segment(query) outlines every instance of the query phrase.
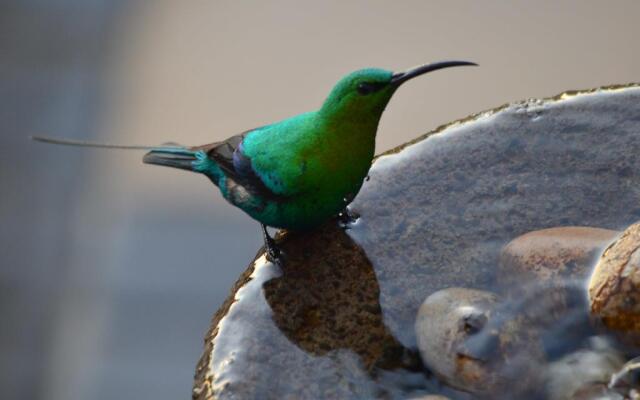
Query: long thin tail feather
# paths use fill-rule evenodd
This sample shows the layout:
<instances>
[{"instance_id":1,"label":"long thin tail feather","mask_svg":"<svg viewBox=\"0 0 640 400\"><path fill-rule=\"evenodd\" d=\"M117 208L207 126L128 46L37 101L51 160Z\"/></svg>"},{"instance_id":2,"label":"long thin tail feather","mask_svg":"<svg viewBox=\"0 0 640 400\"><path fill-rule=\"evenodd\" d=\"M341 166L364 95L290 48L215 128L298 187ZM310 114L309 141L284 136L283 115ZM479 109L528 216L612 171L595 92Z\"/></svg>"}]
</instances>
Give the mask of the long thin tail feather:
<instances>
[{"instance_id":1,"label":"long thin tail feather","mask_svg":"<svg viewBox=\"0 0 640 400\"><path fill-rule=\"evenodd\" d=\"M136 150L145 150L149 151L143 158L143 162L147 164L166 166L193 171L193 161L196 161L195 152L183 146L173 143L169 143L158 146L118 145L91 142L63 139L57 139L40 136L32 136L31 139L35 141L59 145L98 148Z\"/></svg>"},{"instance_id":2,"label":"long thin tail feather","mask_svg":"<svg viewBox=\"0 0 640 400\"><path fill-rule=\"evenodd\" d=\"M31 139L35 141L59 145L74 146L82 147L103 148L119 149L134 150L151 150L161 148L169 147L174 148L181 147L178 145L173 146L168 145L154 146L126 145L118 145L98 143L85 141L81 141L65 139L57 139L48 137L38 136L31 136Z\"/></svg>"}]
</instances>

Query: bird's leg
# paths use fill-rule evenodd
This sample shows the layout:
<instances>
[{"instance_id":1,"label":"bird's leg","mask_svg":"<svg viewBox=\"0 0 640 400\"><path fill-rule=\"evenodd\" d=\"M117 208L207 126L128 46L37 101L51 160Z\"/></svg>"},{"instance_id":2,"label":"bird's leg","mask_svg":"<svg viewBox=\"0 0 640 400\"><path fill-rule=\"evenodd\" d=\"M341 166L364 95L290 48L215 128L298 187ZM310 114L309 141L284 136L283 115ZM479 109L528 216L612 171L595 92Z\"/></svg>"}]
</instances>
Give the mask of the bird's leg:
<instances>
[{"instance_id":1,"label":"bird's leg","mask_svg":"<svg viewBox=\"0 0 640 400\"><path fill-rule=\"evenodd\" d=\"M354 213L355 212L350 211L348 207L345 207L338 215L338 219L343 228L347 228L350 224L354 223L358 218L358 214Z\"/></svg>"},{"instance_id":2,"label":"bird's leg","mask_svg":"<svg viewBox=\"0 0 640 400\"><path fill-rule=\"evenodd\" d=\"M278 261L280 257L280 251L277 246L273 238L269 234L265 225L261 224L264 242L264 246L267 254L267 258L274 262Z\"/></svg>"}]
</instances>

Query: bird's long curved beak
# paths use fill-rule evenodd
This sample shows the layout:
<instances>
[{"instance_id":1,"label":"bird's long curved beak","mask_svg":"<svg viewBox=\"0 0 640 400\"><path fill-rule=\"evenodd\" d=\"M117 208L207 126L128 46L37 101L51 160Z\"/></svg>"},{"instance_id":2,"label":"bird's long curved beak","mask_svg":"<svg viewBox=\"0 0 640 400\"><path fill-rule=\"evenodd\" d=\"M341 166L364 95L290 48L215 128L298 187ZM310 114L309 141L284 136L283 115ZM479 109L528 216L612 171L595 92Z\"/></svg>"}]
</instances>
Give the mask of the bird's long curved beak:
<instances>
[{"instance_id":1,"label":"bird's long curved beak","mask_svg":"<svg viewBox=\"0 0 640 400\"><path fill-rule=\"evenodd\" d=\"M462 66L477 66L478 64L472 62L464 61L444 61L424 65L413 68L406 71L393 74L391 81L392 84L398 86L407 81L418 76L437 70L451 67Z\"/></svg>"}]
</instances>

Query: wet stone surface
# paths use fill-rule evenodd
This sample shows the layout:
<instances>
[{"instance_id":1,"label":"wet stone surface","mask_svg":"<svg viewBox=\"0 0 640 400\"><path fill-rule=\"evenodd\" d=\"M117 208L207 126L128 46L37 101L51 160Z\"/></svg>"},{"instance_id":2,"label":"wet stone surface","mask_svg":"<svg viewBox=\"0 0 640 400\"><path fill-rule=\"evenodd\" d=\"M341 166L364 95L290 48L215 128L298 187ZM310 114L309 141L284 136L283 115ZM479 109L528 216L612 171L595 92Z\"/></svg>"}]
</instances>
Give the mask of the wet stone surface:
<instances>
[{"instance_id":1,"label":"wet stone surface","mask_svg":"<svg viewBox=\"0 0 640 400\"><path fill-rule=\"evenodd\" d=\"M452 389L431 373L419 356L414 326L420 305L431 293L454 286L503 293L497 285L501 250L508 242L525 233L551 227L582 226L620 230L640 218L640 88L631 87L560 96L556 99L515 104L454 123L378 158L349 210L360 217L344 229L334 220L312 233L286 233L278 239L287 257L281 266L270 264L261 255L238 280L229 298L214 317L196 374L194 398L416 398L437 393L451 399L476 398L472 395ZM505 306L504 310L515 310L497 329L519 320L523 306ZM551 330L561 345L565 331ZM558 320L540 317L541 325ZM537 319L526 316L528 323Z\"/></svg>"},{"instance_id":2,"label":"wet stone surface","mask_svg":"<svg viewBox=\"0 0 640 400\"><path fill-rule=\"evenodd\" d=\"M617 240L604 251L594 270L589 283L589 299L592 312L599 318L605 326L619 333L621 338L636 347L640 347L640 222L628 227Z\"/></svg>"}]
</instances>

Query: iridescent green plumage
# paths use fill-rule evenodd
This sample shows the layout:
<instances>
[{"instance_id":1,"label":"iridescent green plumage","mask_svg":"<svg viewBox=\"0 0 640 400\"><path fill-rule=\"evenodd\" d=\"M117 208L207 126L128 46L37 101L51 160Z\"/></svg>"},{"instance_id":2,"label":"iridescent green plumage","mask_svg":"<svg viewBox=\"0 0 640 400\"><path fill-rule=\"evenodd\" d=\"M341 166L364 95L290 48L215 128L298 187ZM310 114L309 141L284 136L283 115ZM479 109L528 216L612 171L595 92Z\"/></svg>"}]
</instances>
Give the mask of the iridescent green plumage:
<instances>
[{"instance_id":1,"label":"iridescent green plumage","mask_svg":"<svg viewBox=\"0 0 640 400\"><path fill-rule=\"evenodd\" d=\"M371 164L375 147L375 136L380 116L394 89L390 87L370 95L375 97L363 105L355 87L363 80L385 83L390 80L392 72L378 70L364 70L347 76L336 87L320 110L299 115L280 122L250 131L244 135L240 152L250 160L250 171L243 176L250 176L252 171L268 190L264 192L248 190L249 196L243 196L244 190L228 182L229 176L221 172L217 165L204 161L208 168L202 168L203 161L196 162L196 168L209 176L220 187L225 198L265 225L296 230L312 228L341 211L359 190Z\"/></svg>"}]
</instances>

